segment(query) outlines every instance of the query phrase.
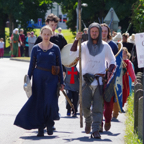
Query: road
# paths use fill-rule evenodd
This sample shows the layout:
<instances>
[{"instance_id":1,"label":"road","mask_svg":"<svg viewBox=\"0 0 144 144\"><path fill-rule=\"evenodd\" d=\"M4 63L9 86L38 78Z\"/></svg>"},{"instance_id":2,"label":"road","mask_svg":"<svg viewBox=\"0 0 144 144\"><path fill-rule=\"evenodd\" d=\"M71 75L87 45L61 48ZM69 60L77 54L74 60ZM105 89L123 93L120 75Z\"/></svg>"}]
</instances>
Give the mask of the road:
<instances>
[{"instance_id":1,"label":"road","mask_svg":"<svg viewBox=\"0 0 144 144\"><path fill-rule=\"evenodd\" d=\"M25 93L23 89L23 81L24 75L28 73L27 72L29 66L29 62L23 62L10 60L7 58L2 58L4 59L0 59L0 144L48 144L46 143L53 144L61 144L68 143L72 144L77 143L77 144L86 143L91 143L104 144L108 143L113 144L124 144L124 137L125 131L124 133L125 127L124 123L125 121L125 116L124 114L120 114L117 121L113 121L112 124L111 130L109 132L105 132L101 133L102 138L100 139L102 140L89 139L90 135L89 134L85 134L84 129L84 127L80 129L79 122L79 114L77 118L66 117L66 113L65 104L65 99L62 93L59 99L59 104L61 117L60 121L56 121L56 130L52 136L48 136L45 130L45 137L41 138L36 137L37 133L37 130L31 130L29 131L25 130L13 125L16 115L22 107L27 100L26 94Z\"/></svg>"}]
</instances>

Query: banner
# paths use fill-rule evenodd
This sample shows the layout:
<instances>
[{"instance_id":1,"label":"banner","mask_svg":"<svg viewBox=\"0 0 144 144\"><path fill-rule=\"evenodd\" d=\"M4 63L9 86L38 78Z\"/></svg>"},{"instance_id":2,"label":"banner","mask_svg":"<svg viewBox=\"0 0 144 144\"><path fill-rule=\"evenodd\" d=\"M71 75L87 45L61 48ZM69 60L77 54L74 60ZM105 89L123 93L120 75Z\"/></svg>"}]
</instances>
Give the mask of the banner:
<instances>
[{"instance_id":1,"label":"banner","mask_svg":"<svg viewBox=\"0 0 144 144\"><path fill-rule=\"evenodd\" d=\"M115 94L118 104L120 111L121 112L122 112L122 108L123 98L122 100L123 96L122 94L123 86L122 88L123 84L122 79L123 74L122 76L123 72L122 65L122 48L116 57L117 70L116 71L116 76L114 90Z\"/></svg>"},{"instance_id":2,"label":"banner","mask_svg":"<svg viewBox=\"0 0 144 144\"><path fill-rule=\"evenodd\" d=\"M137 33L135 36L135 40L137 55L138 67L140 68L144 68L144 33Z\"/></svg>"}]
</instances>

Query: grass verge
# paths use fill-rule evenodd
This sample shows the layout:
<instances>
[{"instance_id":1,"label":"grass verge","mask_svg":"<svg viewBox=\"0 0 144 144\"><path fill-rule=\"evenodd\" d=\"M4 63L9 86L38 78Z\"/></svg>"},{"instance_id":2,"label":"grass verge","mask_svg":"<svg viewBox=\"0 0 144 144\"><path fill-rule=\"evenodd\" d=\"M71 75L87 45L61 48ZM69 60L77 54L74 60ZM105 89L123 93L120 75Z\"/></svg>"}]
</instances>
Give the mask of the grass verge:
<instances>
[{"instance_id":1,"label":"grass verge","mask_svg":"<svg viewBox=\"0 0 144 144\"><path fill-rule=\"evenodd\" d=\"M142 142L138 137L137 133L134 133L134 117L133 113L134 99L134 94L131 96L129 96L128 101L127 111L126 116L126 124L125 139L125 144L142 144Z\"/></svg>"}]
</instances>

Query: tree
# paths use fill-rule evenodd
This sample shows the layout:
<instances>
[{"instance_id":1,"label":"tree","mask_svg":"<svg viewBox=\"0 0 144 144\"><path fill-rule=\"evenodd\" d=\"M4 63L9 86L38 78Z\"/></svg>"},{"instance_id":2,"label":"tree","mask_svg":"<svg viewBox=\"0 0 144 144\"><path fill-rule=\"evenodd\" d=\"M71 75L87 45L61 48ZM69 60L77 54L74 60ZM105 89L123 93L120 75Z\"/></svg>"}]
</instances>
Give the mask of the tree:
<instances>
[{"instance_id":1,"label":"tree","mask_svg":"<svg viewBox=\"0 0 144 144\"><path fill-rule=\"evenodd\" d=\"M135 0L99 0L82 0L82 3L87 3L88 5L88 7L82 8L82 19L85 23L88 28L89 24L95 21L96 22L98 22L98 18L102 19L103 18L105 17L111 7L113 7L118 16L120 20L120 23L119 23L122 27L123 32L125 32L129 24L128 22L130 21L131 17L130 18L131 12L131 8L133 3L137 1ZM78 0L66 0L60 1L62 0L56 0L62 7L62 9L63 13L67 13L69 18L69 19L67 22L68 28L72 28L70 29L74 32L76 29L76 9Z\"/></svg>"},{"instance_id":2,"label":"tree","mask_svg":"<svg viewBox=\"0 0 144 144\"><path fill-rule=\"evenodd\" d=\"M6 15L7 16L7 20L9 20L10 30L10 36L12 32L12 31L17 25L16 20L18 20L21 25L21 27L25 30L27 29L28 21L30 21L32 18L36 23L38 18L42 18L44 20L45 15L46 11L52 7L52 0L1 0L0 5L0 7L2 15ZM0 21L6 22L5 19L5 17L1 17L4 18ZM2 23L0 23L0 30L2 27Z\"/></svg>"},{"instance_id":3,"label":"tree","mask_svg":"<svg viewBox=\"0 0 144 144\"><path fill-rule=\"evenodd\" d=\"M144 1L143 0L139 0L135 3L134 3L132 7L133 13L131 19L132 17L132 24L133 22L135 32L143 32L144 30Z\"/></svg>"}]
</instances>

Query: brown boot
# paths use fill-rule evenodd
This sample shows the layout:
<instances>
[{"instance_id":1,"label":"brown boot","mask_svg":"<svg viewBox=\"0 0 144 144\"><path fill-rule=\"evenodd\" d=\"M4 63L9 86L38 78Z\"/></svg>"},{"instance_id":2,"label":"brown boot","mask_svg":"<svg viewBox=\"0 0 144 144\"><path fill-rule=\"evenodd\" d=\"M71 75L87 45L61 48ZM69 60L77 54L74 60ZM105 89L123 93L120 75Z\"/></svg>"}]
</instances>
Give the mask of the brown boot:
<instances>
[{"instance_id":1,"label":"brown boot","mask_svg":"<svg viewBox=\"0 0 144 144\"><path fill-rule=\"evenodd\" d=\"M91 138L100 139L101 137L100 133L98 132L100 131L95 131L95 132L91 134Z\"/></svg>"},{"instance_id":2,"label":"brown boot","mask_svg":"<svg viewBox=\"0 0 144 144\"><path fill-rule=\"evenodd\" d=\"M111 123L105 123L105 127L104 125L106 131L108 131L111 127Z\"/></svg>"},{"instance_id":3,"label":"brown boot","mask_svg":"<svg viewBox=\"0 0 144 144\"><path fill-rule=\"evenodd\" d=\"M85 129L85 133L88 134L90 133L91 129L91 123L86 123Z\"/></svg>"}]
</instances>

